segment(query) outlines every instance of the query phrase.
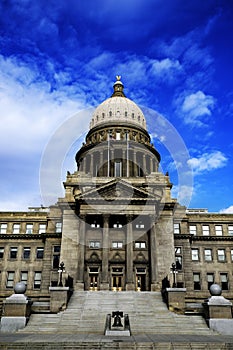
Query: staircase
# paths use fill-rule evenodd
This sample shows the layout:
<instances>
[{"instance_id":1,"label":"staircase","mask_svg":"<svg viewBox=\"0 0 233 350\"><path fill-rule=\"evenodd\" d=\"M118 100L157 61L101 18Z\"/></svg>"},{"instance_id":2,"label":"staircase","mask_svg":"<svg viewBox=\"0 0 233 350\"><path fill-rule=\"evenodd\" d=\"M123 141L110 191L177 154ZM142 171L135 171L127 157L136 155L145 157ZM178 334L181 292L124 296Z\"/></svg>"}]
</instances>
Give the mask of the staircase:
<instances>
[{"instance_id":1,"label":"staircase","mask_svg":"<svg viewBox=\"0 0 233 350\"><path fill-rule=\"evenodd\" d=\"M108 292L104 291L92 292L83 292L75 291L72 296L66 310L57 314L32 314L27 326L19 333L61 333L80 334L84 333L103 334L104 332L106 317L107 314L118 310L128 313L129 317L132 335L141 334L181 334L204 335L214 334L207 326L204 320L201 316L188 316L175 314L169 311L163 302L160 293L152 292Z\"/></svg>"}]
</instances>

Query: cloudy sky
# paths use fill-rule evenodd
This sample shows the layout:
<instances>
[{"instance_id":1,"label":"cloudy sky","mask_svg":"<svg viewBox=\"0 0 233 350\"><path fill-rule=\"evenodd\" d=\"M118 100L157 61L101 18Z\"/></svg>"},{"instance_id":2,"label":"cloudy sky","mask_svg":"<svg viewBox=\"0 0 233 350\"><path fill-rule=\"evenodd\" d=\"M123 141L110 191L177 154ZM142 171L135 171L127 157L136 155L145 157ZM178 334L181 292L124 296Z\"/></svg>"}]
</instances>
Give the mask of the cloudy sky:
<instances>
[{"instance_id":1,"label":"cloudy sky","mask_svg":"<svg viewBox=\"0 0 233 350\"><path fill-rule=\"evenodd\" d=\"M0 194L0 210L25 210L29 206L47 205L41 189L41 176L45 177L46 172L44 159L53 138L63 131L63 135L55 148L53 143L53 160L61 159L54 167L57 173L57 197L62 195L62 182L65 178L65 168L75 171L74 154L88 127L89 120L81 111L97 105L111 95L116 75L121 75L126 95L140 105L153 109L173 126L182 139L189 155L187 165L193 169L193 194L189 207L207 208L211 211L224 211L233 212L233 142L232 138L233 126L233 2L225 0L145 0L1 0L0 5L0 103L1 123L0 156L1 171ZM173 195L177 195L180 184L178 174L179 164L167 147L167 136L157 133L157 125L151 120L147 123L155 146L162 155L161 170L169 172L174 188ZM190 188L183 186L183 197ZM75 115L79 122L75 124L71 121ZM65 150L61 150L65 138Z\"/></svg>"}]
</instances>

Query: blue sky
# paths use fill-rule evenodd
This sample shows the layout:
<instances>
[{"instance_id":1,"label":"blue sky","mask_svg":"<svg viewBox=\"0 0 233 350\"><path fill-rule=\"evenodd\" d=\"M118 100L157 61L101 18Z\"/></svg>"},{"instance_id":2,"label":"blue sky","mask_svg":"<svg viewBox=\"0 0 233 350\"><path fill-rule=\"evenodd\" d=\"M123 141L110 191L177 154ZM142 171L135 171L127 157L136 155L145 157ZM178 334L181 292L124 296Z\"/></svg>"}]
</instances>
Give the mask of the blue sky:
<instances>
[{"instance_id":1,"label":"blue sky","mask_svg":"<svg viewBox=\"0 0 233 350\"><path fill-rule=\"evenodd\" d=\"M0 196L0 210L25 210L29 206L38 206L46 201L41 194L41 166L47 146L58 131L68 127L70 118L76 115L81 117L76 126L78 142L74 143L73 133L70 138L71 143L57 175L57 197L62 195L62 182L65 178L65 168L71 171L75 170L74 155L84 132L88 130L89 119L81 116L80 111L97 105L111 95L116 74L122 76L126 95L140 105L152 108L173 125L183 140L189 153L188 165L192 166L194 178L192 199L188 207L207 208L211 211L233 212L233 186L232 182L233 164L232 118L233 110L233 1L197 0L193 1L183 0L85 0L49 0L1 0L0 5L0 102L1 124L0 153L1 169ZM173 194L176 195L179 184L177 173L179 166L165 146L164 137L157 135L156 125L153 120L149 122L154 144L162 156L161 167L164 172L168 170L174 186ZM54 152L54 159L62 156L58 147ZM191 189L183 187L183 195Z\"/></svg>"}]
</instances>

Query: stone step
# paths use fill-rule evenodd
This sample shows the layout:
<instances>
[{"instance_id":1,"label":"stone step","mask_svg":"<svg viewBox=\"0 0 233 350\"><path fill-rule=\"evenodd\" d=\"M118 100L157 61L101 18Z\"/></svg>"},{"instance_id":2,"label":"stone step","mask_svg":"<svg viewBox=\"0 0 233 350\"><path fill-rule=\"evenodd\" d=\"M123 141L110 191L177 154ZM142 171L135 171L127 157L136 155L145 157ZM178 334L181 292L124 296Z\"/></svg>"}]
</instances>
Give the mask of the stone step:
<instances>
[{"instance_id":1,"label":"stone step","mask_svg":"<svg viewBox=\"0 0 233 350\"><path fill-rule=\"evenodd\" d=\"M163 302L160 293L152 292L107 292L102 291L98 292L83 292L75 291L72 296L66 310L58 314L33 314L30 319L28 324L22 332L28 332L51 333L55 332L68 333L84 333L103 334L106 320L106 315L118 310L129 314L131 328L132 334L178 334L196 334L209 335L213 333L207 326L204 320L201 316L193 316L177 315L169 311Z\"/></svg>"}]
</instances>

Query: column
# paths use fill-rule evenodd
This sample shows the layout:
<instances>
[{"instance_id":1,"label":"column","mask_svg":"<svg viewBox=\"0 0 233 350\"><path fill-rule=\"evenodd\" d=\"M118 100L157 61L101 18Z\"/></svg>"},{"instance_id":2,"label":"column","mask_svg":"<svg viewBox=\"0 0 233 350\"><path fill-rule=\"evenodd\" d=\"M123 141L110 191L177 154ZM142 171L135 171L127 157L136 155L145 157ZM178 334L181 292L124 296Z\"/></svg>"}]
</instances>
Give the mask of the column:
<instances>
[{"instance_id":1,"label":"column","mask_svg":"<svg viewBox=\"0 0 233 350\"><path fill-rule=\"evenodd\" d=\"M127 223L126 242L126 290L135 290L134 276L133 267L133 236L132 221L133 217L132 215L128 215L127 218Z\"/></svg>"},{"instance_id":2,"label":"column","mask_svg":"<svg viewBox=\"0 0 233 350\"><path fill-rule=\"evenodd\" d=\"M100 151L100 161L98 170L99 174L99 176L104 176L105 175L106 176L103 171L104 171L103 166L103 151Z\"/></svg>"},{"instance_id":3,"label":"column","mask_svg":"<svg viewBox=\"0 0 233 350\"><path fill-rule=\"evenodd\" d=\"M144 175L147 174L146 161L146 157L144 153L143 155L143 165L142 163L143 169L143 173Z\"/></svg>"},{"instance_id":4,"label":"column","mask_svg":"<svg viewBox=\"0 0 233 350\"><path fill-rule=\"evenodd\" d=\"M156 290L157 274L157 265L156 246L156 234L155 219L156 219L154 215L151 215L150 218L151 222L150 237L150 253L151 267L150 265L151 271L151 290L154 291Z\"/></svg>"},{"instance_id":5,"label":"column","mask_svg":"<svg viewBox=\"0 0 233 350\"><path fill-rule=\"evenodd\" d=\"M90 167L89 171L91 175L91 176L95 176L95 172L93 168L93 152L90 157Z\"/></svg>"},{"instance_id":6,"label":"column","mask_svg":"<svg viewBox=\"0 0 233 350\"><path fill-rule=\"evenodd\" d=\"M137 161L137 157L136 152L134 149L133 156L133 163L134 161L133 170L134 168L133 172L133 176L136 176L134 177L138 176Z\"/></svg>"},{"instance_id":7,"label":"column","mask_svg":"<svg viewBox=\"0 0 233 350\"><path fill-rule=\"evenodd\" d=\"M103 236L102 240L103 244L102 249L102 271L100 289L103 290L109 290L109 274L108 270L109 250L109 219L110 215L104 215L103 218Z\"/></svg>"},{"instance_id":8,"label":"column","mask_svg":"<svg viewBox=\"0 0 233 350\"><path fill-rule=\"evenodd\" d=\"M76 290L84 290L84 264L85 244L85 231L86 225L85 220L85 216L81 216L80 218L79 231L79 235L78 254L78 264L77 279Z\"/></svg>"}]
</instances>

